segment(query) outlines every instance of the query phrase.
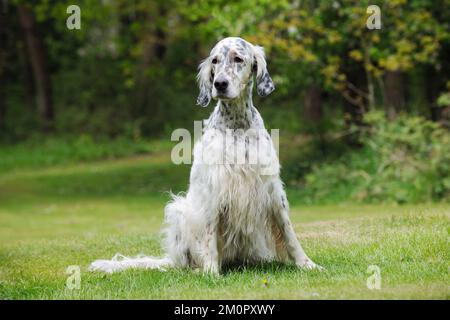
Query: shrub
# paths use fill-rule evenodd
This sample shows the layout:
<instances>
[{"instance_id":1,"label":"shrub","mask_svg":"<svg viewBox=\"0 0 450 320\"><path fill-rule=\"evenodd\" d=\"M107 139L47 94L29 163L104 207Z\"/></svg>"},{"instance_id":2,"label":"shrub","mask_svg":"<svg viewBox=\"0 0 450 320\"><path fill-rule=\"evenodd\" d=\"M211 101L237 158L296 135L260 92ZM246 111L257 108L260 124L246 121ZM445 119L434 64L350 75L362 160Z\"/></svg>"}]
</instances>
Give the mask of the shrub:
<instances>
[{"instance_id":1,"label":"shrub","mask_svg":"<svg viewBox=\"0 0 450 320\"><path fill-rule=\"evenodd\" d=\"M359 135L362 148L350 151L334 161L313 166L312 170L306 174L303 183L302 195L306 202L324 202L348 200L367 202L394 202L398 203L443 200L450 200L450 133L439 124L427 120L422 117L402 115L393 121L387 121L381 112L371 112L366 115L365 120L369 126L359 130Z\"/></svg>"}]
</instances>

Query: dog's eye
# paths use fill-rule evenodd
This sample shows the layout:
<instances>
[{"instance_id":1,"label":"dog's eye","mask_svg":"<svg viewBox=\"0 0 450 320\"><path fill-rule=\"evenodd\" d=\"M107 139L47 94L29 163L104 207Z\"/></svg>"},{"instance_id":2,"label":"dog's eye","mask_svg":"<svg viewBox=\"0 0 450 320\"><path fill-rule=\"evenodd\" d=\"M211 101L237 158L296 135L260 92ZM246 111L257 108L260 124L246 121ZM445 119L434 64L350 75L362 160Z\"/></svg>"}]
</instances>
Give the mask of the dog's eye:
<instances>
[{"instance_id":1,"label":"dog's eye","mask_svg":"<svg viewBox=\"0 0 450 320\"><path fill-rule=\"evenodd\" d=\"M217 64L218 61L217 58L215 58L212 60L212 64Z\"/></svg>"},{"instance_id":2,"label":"dog's eye","mask_svg":"<svg viewBox=\"0 0 450 320\"><path fill-rule=\"evenodd\" d=\"M235 57L234 60L236 63L242 63L243 61L243 59L239 57Z\"/></svg>"}]
</instances>

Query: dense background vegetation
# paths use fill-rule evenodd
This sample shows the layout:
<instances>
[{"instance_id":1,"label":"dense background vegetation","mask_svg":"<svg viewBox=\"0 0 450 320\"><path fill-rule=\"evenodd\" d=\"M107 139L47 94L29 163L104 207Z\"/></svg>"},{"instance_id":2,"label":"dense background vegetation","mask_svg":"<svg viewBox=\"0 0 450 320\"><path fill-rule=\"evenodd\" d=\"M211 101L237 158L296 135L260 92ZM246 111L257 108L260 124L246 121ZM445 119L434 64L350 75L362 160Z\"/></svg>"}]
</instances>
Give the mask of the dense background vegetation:
<instances>
[{"instance_id":1,"label":"dense background vegetation","mask_svg":"<svg viewBox=\"0 0 450 320\"><path fill-rule=\"evenodd\" d=\"M400 203L450 200L450 140L449 136L450 106L450 30L449 26L450 4L448 0L334 1L278 1L252 0L243 2L223 1L86 1L14 1L2 2L0 21L1 52L0 59L0 170L5 171L26 166L38 167L67 161L99 159L153 151L157 139L169 142L170 132L179 127L193 129L193 120L205 119L211 110L196 107L196 68L216 41L226 36L239 36L265 47L270 71L278 89L268 98L255 101L269 128L281 128L283 173L290 190L306 203L351 201ZM76 3L81 9L81 30L70 30L66 27L67 7ZM381 30L367 30L368 4L380 5L382 26Z\"/></svg>"},{"instance_id":2,"label":"dense background vegetation","mask_svg":"<svg viewBox=\"0 0 450 320\"><path fill-rule=\"evenodd\" d=\"M4 0L0 2L0 299L101 299L148 298L343 299L399 299L449 299L448 240L450 209L450 0L321 1L253 0L242 1L142 0ZM172 129L183 127L193 131L193 121L207 118L213 107L201 108L195 105L198 90L195 81L197 65L220 38L237 35L266 48L269 70L277 88L268 98L255 97L255 104L263 115L267 128L280 128L280 157L291 208L291 220L303 247L314 261L326 268L326 272L309 272L281 262L226 270L219 279L187 270L156 271L131 271L107 276L86 270L93 259L112 257L115 253L161 255L159 233L169 189L175 193L187 189L190 166L173 164L170 160ZM381 30L366 29L368 4L381 7ZM81 30L67 29L67 6L74 4L81 8ZM68 265L81 267L81 289L71 290L66 286ZM371 266L380 267L381 290L370 290L367 284Z\"/></svg>"}]
</instances>

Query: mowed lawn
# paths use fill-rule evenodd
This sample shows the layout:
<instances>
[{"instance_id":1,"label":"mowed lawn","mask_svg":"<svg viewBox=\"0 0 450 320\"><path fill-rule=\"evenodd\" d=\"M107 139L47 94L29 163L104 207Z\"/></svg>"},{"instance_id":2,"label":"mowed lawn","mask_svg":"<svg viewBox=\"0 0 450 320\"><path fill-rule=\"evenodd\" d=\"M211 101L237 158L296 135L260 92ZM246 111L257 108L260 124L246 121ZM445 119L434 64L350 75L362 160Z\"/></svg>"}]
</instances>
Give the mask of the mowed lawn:
<instances>
[{"instance_id":1,"label":"mowed lawn","mask_svg":"<svg viewBox=\"0 0 450 320\"><path fill-rule=\"evenodd\" d=\"M321 206L303 206L293 198L291 216L302 245L313 260L327 269L323 272L299 270L292 265L273 263L258 266L226 270L220 277L204 275L188 270L172 270L165 272L150 270L136 270L110 275L89 272L87 268L92 259L110 258L117 252L130 256L139 254L160 255L160 229L162 225L164 204L169 199L168 190L177 192L185 189L188 181L189 167L172 165L167 151L159 154L77 164L54 165L50 167L8 170L0 175L0 299L285 299L448 299L450 294L449 269L449 227L450 205L431 204L396 206L390 205L360 205L348 204ZM67 268L74 265L79 266L81 271L80 289L66 288ZM374 273L367 270L370 265L379 266L382 288L371 290L367 286L367 279Z\"/></svg>"}]
</instances>

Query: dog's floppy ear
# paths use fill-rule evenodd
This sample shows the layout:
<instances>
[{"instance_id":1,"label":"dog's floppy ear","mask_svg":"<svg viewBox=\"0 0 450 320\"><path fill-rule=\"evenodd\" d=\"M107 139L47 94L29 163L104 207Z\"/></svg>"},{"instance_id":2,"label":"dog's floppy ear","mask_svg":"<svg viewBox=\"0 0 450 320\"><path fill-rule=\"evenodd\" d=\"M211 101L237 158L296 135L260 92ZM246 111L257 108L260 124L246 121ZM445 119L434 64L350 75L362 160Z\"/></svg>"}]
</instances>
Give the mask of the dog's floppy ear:
<instances>
[{"instance_id":1,"label":"dog's floppy ear","mask_svg":"<svg viewBox=\"0 0 450 320\"><path fill-rule=\"evenodd\" d=\"M199 95L197 99L197 105L205 107L210 103L213 78L211 62L209 57L201 62L198 68L199 70L197 77L197 81L199 86L200 91Z\"/></svg>"},{"instance_id":2,"label":"dog's floppy ear","mask_svg":"<svg viewBox=\"0 0 450 320\"><path fill-rule=\"evenodd\" d=\"M256 73L256 77L257 89L258 94L263 97L269 95L275 88L274 84L268 72L265 58L264 49L259 46L253 46L254 56L253 69Z\"/></svg>"}]
</instances>

